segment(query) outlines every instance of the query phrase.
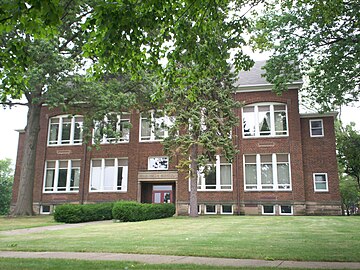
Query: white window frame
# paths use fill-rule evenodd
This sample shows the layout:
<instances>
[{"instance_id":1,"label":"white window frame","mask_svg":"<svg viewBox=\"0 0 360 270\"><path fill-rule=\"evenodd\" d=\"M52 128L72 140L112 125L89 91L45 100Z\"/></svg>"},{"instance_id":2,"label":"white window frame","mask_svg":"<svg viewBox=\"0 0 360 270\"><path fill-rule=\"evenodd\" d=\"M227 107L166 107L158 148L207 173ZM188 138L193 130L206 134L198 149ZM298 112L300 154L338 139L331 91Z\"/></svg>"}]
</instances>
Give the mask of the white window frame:
<instances>
[{"instance_id":1,"label":"white window frame","mask_svg":"<svg viewBox=\"0 0 360 270\"><path fill-rule=\"evenodd\" d=\"M58 115L60 116L56 116L49 118L47 144L47 146L57 146L62 145L60 146L75 145L81 145L82 143L82 131L81 129L80 138L79 142L74 142L75 126L76 123L80 123L80 128L82 129L83 124L83 122L76 122L75 119L78 118L83 118L83 116L81 115ZM69 143L62 143L62 139L63 120L66 118L71 119L70 138ZM51 120L54 119L59 119L58 128L58 132L56 141L51 141L56 143L50 143L50 139L51 125L52 127Z\"/></svg>"},{"instance_id":2,"label":"white window frame","mask_svg":"<svg viewBox=\"0 0 360 270\"><path fill-rule=\"evenodd\" d=\"M243 164L244 190L247 191L282 191L286 192L288 191L292 191L291 163L290 156L290 154L289 153L273 153L265 154L267 153L264 153L260 154L247 154L243 155ZM261 155L269 155L271 154L272 156L272 164L273 184L273 188L271 189L264 189L262 188L261 179ZM277 158L277 154L282 155L288 155L289 173L289 185L288 183L289 188L279 188L280 184L278 182L277 164L278 166ZM252 155L256 155L256 167L257 181L257 185L251 185L257 188L251 189L247 188L247 186L251 186L246 183L246 172L245 174L246 167L245 156L250 156L248 155L254 156Z\"/></svg>"},{"instance_id":3,"label":"white window frame","mask_svg":"<svg viewBox=\"0 0 360 270\"><path fill-rule=\"evenodd\" d=\"M220 206L220 213L226 215L233 215L233 205L231 204L223 204L221 205ZM231 206L231 213L223 212L223 206Z\"/></svg>"},{"instance_id":4,"label":"white window frame","mask_svg":"<svg viewBox=\"0 0 360 270\"><path fill-rule=\"evenodd\" d=\"M77 187L70 187L71 179L71 169L75 168L79 169L79 173L81 174L81 163L79 167L74 167L73 168L72 164L74 161L76 162L80 162L81 160L47 160L45 163L44 177L43 186L43 193L78 193L79 191L79 186ZM59 170L60 168L59 163L62 162L67 162L67 174L66 185L65 190L58 191ZM53 185L52 190L46 190L46 181L48 166L48 162L55 162L54 175L54 181ZM77 190L69 190L72 188L77 188ZM80 175L79 185L80 185L81 177Z\"/></svg>"},{"instance_id":5,"label":"white window frame","mask_svg":"<svg viewBox=\"0 0 360 270\"><path fill-rule=\"evenodd\" d=\"M168 170L169 168L169 160L168 156L151 156L149 157L148 158L148 170L155 171L159 171ZM167 164L166 168L157 168L151 167L151 160L153 159L166 159L167 163Z\"/></svg>"},{"instance_id":6,"label":"white window frame","mask_svg":"<svg viewBox=\"0 0 360 270\"><path fill-rule=\"evenodd\" d=\"M328 192L329 190L328 180L328 176L327 173L313 173L313 177L314 189L315 192ZM316 175L324 175L325 177L326 189L317 189L316 186Z\"/></svg>"},{"instance_id":7,"label":"white window frame","mask_svg":"<svg viewBox=\"0 0 360 270\"><path fill-rule=\"evenodd\" d=\"M279 215L289 215L287 216L292 215L293 215L293 205L279 205L279 209L278 207L279 211ZM281 208L282 207L284 206L290 206L291 209L291 213L282 213Z\"/></svg>"},{"instance_id":8,"label":"white window frame","mask_svg":"<svg viewBox=\"0 0 360 270\"><path fill-rule=\"evenodd\" d=\"M128 143L129 143L130 139L130 128L128 128L129 130L128 138L127 138L122 135L117 141L116 138L107 138L105 134L103 134L103 136L100 140L100 144ZM119 114L117 115L116 132L120 132L121 127L122 123L127 122L125 123L130 123L130 114L128 113L122 113L121 115ZM95 127L93 130L93 143L95 143L94 137L95 135L97 123L96 122ZM106 116L105 117L104 121L107 122L108 120ZM121 117L124 115L128 116L126 117L128 118Z\"/></svg>"},{"instance_id":9,"label":"white window frame","mask_svg":"<svg viewBox=\"0 0 360 270\"><path fill-rule=\"evenodd\" d=\"M162 111L158 111L150 110L152 111L145 112L140 114L139 123L139 141L142 142L153 142L162 141L165 139L164 138L168 137L168 128L171 124L171 119L167 116L163 116L159 118L156 118L155 115L157 113L162 113ZM145 113L151 114L150 115L151 119L150 120L150 136L148 139L144 139L145 137L146 136L142 136L142 119L149 119L141 116ZM157 120L158 119L162 119L166 126L164 129L164 134L163 138L156 139L155 133L156 129L155 124Z\"/></svg>"},{"instance_id":10,"label":"white window frame","mask_svg":"<svg viewBox=\"0 0 360 270\"><path fill-rule=\"evenodd\" d=\"M310 137L324 137L324 130L323 119L310 119L309 122ZM321 122L321 135L314 135L313 132L312 123L314 122ZM317 129L319 129L318 127Z\"/></svg>"},{"instance_id":11,"label":"white window frame","mask_svg":"<svg viewBox=\"0 0 360 270\"><path fill-rule=\"evenodd\" d=\"M275 211L275 205L266 205L262 205L262 215L271 215L271 216L276 214ZM264 211L264 207L266 206L272 206L273 208L273 212L271 213L265 213Z\"/></svg>"},{"instance_id":12,"label":"white window frame","mask_svg":"<svg viewBox=\"0 0 360 270\"><path fill-rule=\"evenodd\" d=\"M225 192L234 190L233 189L233 171L232 164L230 163L221 163L221 159L220 155L216 155L216 160L215 164L210 164L206 165L209 166L213 166L215 165L216 173L216 182L215 189L207 189L206 187L205 180L206 182L205 175L202 173L198 172L198 181L197 190L200 191L221 191ZM230 172L231 170L230 177L230 185L221 185L221 174L220 170L222 165L230 166ZM232 187L226 189L222 189L222 186L230 186Z\"/></svg>"},{"instance_id":13,"label":"white window frame","mask_svg":"<svg viewBox=\"0 0 360 270\"><path fill-rule=\"evenodd\" d=\"M201 204L198 204L198 208L197 206L198 210L198 214L200 215L201 214L201 210L202 210ZM190 205L188 205L188 214L190 214Z\"/></svg>"},{"instance_id":14,"label":"white window frame","mask_svg":"<svg viewBox=\"0 0 360 270\"><path fill-rule=\"evenodd\" d=\"M204 204L204 214L212 215L216 215L217 213L217 205L215 204ZM215 207L215 211L213 212L208 212L207 210L207 206L213 206Z\"/></svg>"},{"instance_id":15,"label":"white window frame","mask_svg":"<svg viewBox=\"0 0 360 270\"><path fill-rule=\"evenodd\" d=\"M40 214L46 215L50 215L51 213L51 205L41 205L40 208ZM49 206L49 211L47 212L45 211L44 213L43 208L45 206Z\"/></svg>"},{"instance_id":16,"label":"white window frame","mask_svg":"<svg viewBox=\"0 0 360 270\"><path fill-rule=\"evenodd\" d=\"M129 160L126 158L93 158L95 159L91 159L90 171L89 192L92 193L107 192L105 193L112 192L123 193L127 192L128 182L128 165L126 166L119 166L119 161L120 160ZM114 175L114 180L114 185L112 190L104 190L104 185L105 167L105 160L114 160L114 166L112 167L116 168ZM98 190L92 190L92 182L93 175L92 170L93 166L92 163L95 160L101 161L101 177L100 184L101 188ZM123 167L123 180L121 188L121 191L116 188L118 187L115 183L117 183L118 171L118 167Z\"/></svg>"},{"instance_id":17,"label":"white window frame","mask_svg":"<svg viewBox=\"0 0 360 270\"><path fill-rule=\"evenodd\" d=\"M288 107L286 103L270 103L262 102L264 103L259 103L249 104L243 107L242 110L242 122L243 124L244 116L244 108L250 107L254 107L254 116L253 114L255 121L255 135L245 135L244 128L243 126L242 131L242 136L244 139L249 138L254 138L275 137L285 137L289 136L289 131L288 110L287 106ZM272 128L270 130L270 134L268 135L260 135L259 122L259 106L270 106L270 123ZM277 105L281 105L285 106L286 120L287 130L285 130L286 134L276 134L275 127L275 113L274 106L279 106Z\"/></svg>"}]
</instances>

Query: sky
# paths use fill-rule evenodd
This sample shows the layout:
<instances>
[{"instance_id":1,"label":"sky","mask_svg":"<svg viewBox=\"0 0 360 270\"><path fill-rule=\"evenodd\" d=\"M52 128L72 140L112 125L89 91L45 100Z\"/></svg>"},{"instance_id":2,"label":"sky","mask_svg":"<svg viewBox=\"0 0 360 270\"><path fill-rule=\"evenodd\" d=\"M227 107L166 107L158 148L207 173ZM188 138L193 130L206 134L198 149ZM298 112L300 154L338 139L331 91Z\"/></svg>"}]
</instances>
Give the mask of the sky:
<instances>
[{"instance_id":1,"label":"sky","mask_svg":"<svg viewBox=\"0 0 360 270\"><path fill-rule=\"evenodd\" d=\"M13 166L16 160L18 140L18 132L15 130L20 130L24 129L26 125L27 106L15 106L11 109L4 109L0 106L0 159L8 158L12 159ZM357 103L356 106L347 106L342 108L341 119L345 125L351 122L356 122L356 129L360 131L360 103ZM266 60L270 54L255 54L250 51L246 51L246 53L250 54L255 61Z\"/></svg>"}]
</instances>

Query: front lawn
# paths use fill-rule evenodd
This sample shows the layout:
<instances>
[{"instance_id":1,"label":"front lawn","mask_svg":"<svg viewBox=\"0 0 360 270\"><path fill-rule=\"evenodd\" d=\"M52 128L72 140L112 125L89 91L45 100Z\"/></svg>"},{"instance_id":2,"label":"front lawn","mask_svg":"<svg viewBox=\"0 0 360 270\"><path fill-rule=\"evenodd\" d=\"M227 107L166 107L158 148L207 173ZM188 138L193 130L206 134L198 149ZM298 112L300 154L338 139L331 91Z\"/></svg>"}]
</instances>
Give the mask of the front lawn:
<instances>
[{"instance_id":1,"label":"front lawn","mask_svg":"<svg viewBox=\"0 0 360 270\"><path fill-rule=\"evenodd\" d=\"M290 216L286 217L248 216L205 216L207 217L192 218L182 217L131 223L112 223L88 224L83 227L29 234L7 236L0 233L0 250L35 251L68 251L130 253L199 256L237 258L247 258L273 260L331 261L360 261L360 217L325 217L321 216L307 217Z\"/></svg>"},{"instance_id":2,"label":"front lawn","mask_svg":"<svg viewBox=\"0 0 360 270\"><path fill-rule=\"evenodd\" d=\"M42 216L24 217L12 217L0 216L0 231L29 228L47 226L51 225L62 224L54 221L53 216L45 215L40 215Z\"/></svg>"},{"instance_id":3,"label":"front lawn","mask_svg":"<svg viewBox=\"0 0 360 270\"><path fill-rule=\"evenodd\" d=\"M5 270L26 270L30 269L43 270L96 270L100 269L113 270L118 270L122 269L127 270L183 270L200 269L200 265L182 264L147 264L134 262L120 261L96 261L74 260L52 259L20 259L16 258L2 259L0 257L0 269ZM245 270L250 268L247 267L236 267L214 266L201 265L201 270L234 270L239 269ZM269 267L255 267L250 270L272 270L275 268ZM298 269L291 268L291 270L306 270L307 269ZM281 268L284 270L290 270L289 268Z\"/></svg>"}]
</instances>

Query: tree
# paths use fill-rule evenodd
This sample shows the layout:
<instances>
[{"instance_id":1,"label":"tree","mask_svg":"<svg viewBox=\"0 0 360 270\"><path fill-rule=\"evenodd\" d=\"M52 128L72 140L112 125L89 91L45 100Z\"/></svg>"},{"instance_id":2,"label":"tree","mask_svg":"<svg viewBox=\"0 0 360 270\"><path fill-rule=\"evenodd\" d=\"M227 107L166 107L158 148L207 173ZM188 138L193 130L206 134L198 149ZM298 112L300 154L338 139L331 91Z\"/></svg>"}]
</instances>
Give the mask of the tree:
<instances>
[{"instance_id":1,"label":"tree","mask_svg":"<svg viewBox=\"0 0 360 270\"><path fill-rule=\"evenodd\" d=\"M11 160L9 159L2 159L4 160L0 160L0 215L7 215L9 212L12 193L13 177L13 171L11 167Z\"/></svg>"},{"instance_id":2,"label":"tree","mask_svg":"<svg viewBox=\"0 0 360 270\"><path fill-rule=\"evenodd\" d=\"M360 145L360 133L355 129L355 125L356 124L352 123L346 126L345 128L341 126L341 123L337 123L336 128L336 138L337 148L338 162L343 168L344 173L353 178L354 178L358 186L358 189L360 189L360 151L359 153Z\"/></svg>"},{"instance_id":3,"label":"tree","mask_svg":"<svg viewBox=\"0 0 360 270\"><path fill-rule=\"evenodd\" d=\"M344 104L359 100L360 68L360 41L359 22L360 6L358 0L322 0L318 1L308 0L293 1L289 0L266 1L264 12L255 22L252 37L254 47L263 50L271 50L273 54L265 67L267 80L274 85L273 89L278 92L286 90L286 83L299 79L304 75L308 80L308 84L305 89L312 104L320 104L324 110L330 110Z\"/></svg>"},{"instance_id":4,"label":"tree","mask_svg":"<svg viewBox=\"0 0 360 270\"><path fill-rule=\"evenodd\" d=\"M165 114L172 116L174 120L169 130L169 136L165 139L163 144L166 153L171 156L176 156L178 161L178 168L183 171L189 176L190 182L190 216L194 217L198 215L197 200L198 178L200 173L204 174L205 178L209 176L213 168L207 164L214 164L216 155L222 155L230 163L232 163L236 151L232 136L232 128L239 124L239 120L236 116L235 109L241 105L233 99L234 89L229 71L226 71L217 77L211 78L202 78L187 87L196 88L198 92L196 99L189 99L187 96L190 89L179 87L165 92ZM190 67L179 67L179 75L188 73L188 68L195 69L197 67Z\"/></svg>"},{"instance_id":5,"label":"tree","mask_svg":"<svg viewBox=\"0 0 360 270\"><path fill-rule=\"evenodd\" d=\"M342 203L344 207L343 213L349 216L349 215L356 214L358 210L360 198L360 193L358 185L356 180L352 177L344 174L345 175L340 175L340 190L342 201Z\"/></svg>"},{"instance_id":6,"label":"tree","mask_svg":"<svg viewBox=\"0 0 360 270\"><path fill-rule=\"evenodd\" d=\"M110 85L120 86L113 79L111 83L106 80L115 74L129 74L132 79L142 80L143 70L150 70L160 79L158 83L153 81L151 84L169 89L183 87L187 89L186 98L195 101L201 89L194 86L198 80L210 79L219 80L219 73L227 72L230 49L236 49L234 64L237 70L249 68L252 64L250 58L242 53L241 46L245 44L242 34L248 25L245 13L240 12L246 4L250 4L250 10L258 0L238 1L163 1L159 0L145 1L86 1L80 0L70 1L40 0L19 1L15 4L6 2L1 5L0 20L5 24L0 29L1 50L0 78L1 82L0 95L1 103L10 106L15 105L14 100L24 94L27 100L25 105L29 107L28 120L25 136L26 143L23 155L18 199L14 214L19 215L32 214L32 193L40 108L45 103L51 106L62 106L67 109L69 103L79 105L78 98L96 96L100 98L107 87L101 86L101 80ZM197 69L188 69L184 79L178 80L177 61L188 63ZM86 59L90 60L92 72L88 74L93 80L78 74L84 68ZM157 101L164 95L163 90L158 87L151 97ZM134 99L124 94L119 96L127 106L131 105L126 101ZM169 59L165 69L159 60L165 58ZM98 104L103 112L111 108L105 105ZM121 88L113 88L121 93Z\"/></svg>"}]
</instances>

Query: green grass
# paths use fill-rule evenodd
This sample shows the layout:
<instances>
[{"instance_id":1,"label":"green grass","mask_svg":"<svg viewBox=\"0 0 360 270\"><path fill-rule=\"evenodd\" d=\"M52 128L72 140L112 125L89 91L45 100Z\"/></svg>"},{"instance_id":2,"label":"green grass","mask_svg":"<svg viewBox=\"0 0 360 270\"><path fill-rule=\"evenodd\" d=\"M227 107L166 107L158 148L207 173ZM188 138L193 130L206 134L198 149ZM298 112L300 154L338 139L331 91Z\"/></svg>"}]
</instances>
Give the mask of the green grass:
<instances>
[{"instance_id":1,"label":"green grass","mask_svg":"<svg viewBox=\"0 0 360 270\"><path fill-rule=\"evenodd\" d=\"M30 269L43 270L96 270L100 269L113 270L154 270L156 269L171 270L200 269L200 265L182 264L147 264L134 262L120 261L96 261L74 260L52 259L20 259L16 258L2 259L0 257L0 269L5 270L26 270ZM221 266L221 267L201 265L202 270L223 270L248 269L250 268L238 267L227 267ZM272 270L275 268L267 267L252 267L251 270ZM289 268L281 268L285 270L290 270ZM296 270L297 269L291 268L291 270Z\"/></svg>"},{"instance_id":2,"label":"green grass","mask_svg":"<svg viewBox=\"0 0 360 270\"><path fill-rule=\"evenodd\" d=\"M24 217L8 217L0 216L0 231L29 228L47 226L51 225L62 224L54 221L53 216L45 215L40 215L42 216Z\"/></svg>"},{"instance_id":3,"label":"green grass","mask_svg":"<svg viewBox=\"0 0 360 270\"><path fill-rule=\"evenodd\" d=\"M360 261L360 217L307 217L293 216L289 217L241 216L208 216L194 219L183 217L132 223L114 223L90 224L83 227L37 233L7 236L0 233L0 250L29 251L62 251L131 253L198 256L276 260L325 261Z\"/></svg>"}]
</instances>

